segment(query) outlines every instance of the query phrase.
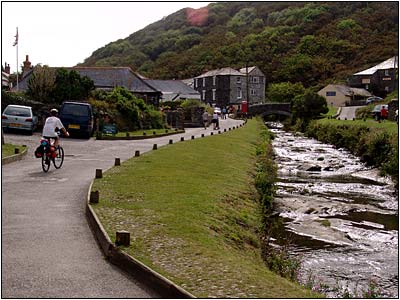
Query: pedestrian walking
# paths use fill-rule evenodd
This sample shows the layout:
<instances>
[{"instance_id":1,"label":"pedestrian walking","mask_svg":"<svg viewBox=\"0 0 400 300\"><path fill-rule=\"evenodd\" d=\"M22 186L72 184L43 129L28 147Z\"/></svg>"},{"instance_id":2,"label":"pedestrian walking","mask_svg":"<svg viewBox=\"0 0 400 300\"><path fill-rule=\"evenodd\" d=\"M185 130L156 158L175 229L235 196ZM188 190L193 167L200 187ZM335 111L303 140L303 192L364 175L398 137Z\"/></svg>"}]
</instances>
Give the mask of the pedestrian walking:
<instances>
[{"instance_id":1,"label":"pedestrian walking","mask_svg":"<svg viewBox=\"0 0 400 300\"><path fill-rule=\"evenodd\" d=\"M203 122L204 128L205 129L207 129L208 123L209 115L206 109L205 109L203 114L202 115Z\"/></svg>"},{"instance_id":2,"label":"pedestrian walking","mask_svg":"<svg viewBox=\"0 0 400 300\"><path fill-rule=\"evenodd\" d=\"M222 110L222 119L226 119L226 115L227 111L225 107L223 107Z\"/></svg>"},{"instance_id":3,"label":"pedestrian walking","mask_svg":"<svg viewBox=\"0 0 400 300\"><path fill-rule=\"evenodd\" d=\"M387 119L388 115L388 111L384 105L383 105L381 109L381 119L383 120Z\"/></svg>"},{"instance_id":4,"label":"pedestrian walking","mask_svg":"<svg viewBox=\"0 0 400 300\"><path fill-rule=\"evenodd\" d=\"M215 110L212 117L213 129L214 130L215 130L219 129L219 125L218 114Z\"/></svg>"}]
</instances>

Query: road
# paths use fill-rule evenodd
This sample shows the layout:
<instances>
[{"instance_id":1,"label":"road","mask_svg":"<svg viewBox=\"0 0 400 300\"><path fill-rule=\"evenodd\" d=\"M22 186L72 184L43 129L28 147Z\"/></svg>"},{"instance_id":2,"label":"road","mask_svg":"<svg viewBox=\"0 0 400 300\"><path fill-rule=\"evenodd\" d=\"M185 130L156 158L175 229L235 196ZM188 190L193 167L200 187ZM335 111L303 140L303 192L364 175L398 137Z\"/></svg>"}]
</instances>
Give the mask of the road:
<instances>
[{"instance_id":1,"label":"road","mask_svg":"<svg viewBox=\"0 0 400 300\"><path fill-rule=\"evenodd\" d=\"M341 111L338 117L336 118L339 120L353 120L355 117L355 113L358 108L362 107L364 106L351 106L347 107L341 107Z\"/></svg>"},{"instance_id":2,"label":"road","mask_svg":"<svg viewBox=\"0 0 400 300\"><path fill-rule=\"evenodd\" d=\"M5 143L24 144L28 146L28 154L20 161L2 166L2 298L159 298L156 292L147 287L142 286L128 275L106 261L90 230L85 217L85 200L89 186L97 168L105 170L113 166L116 156L123 161L135 155L136 149L142 153L152 150L154 144L160 146L168 144L170 138L175 143L179 142L182 136L188 141L193 134L197 139L203 133L210 135L211 129L196 128L186 129L186 133L159 138L135 141L104 141L72 139L62 139L61 142L66 154L63 167L57 171L52 165L48 173L42 172L40 159L34 158L33 153L40 141L40 134L36 133L32 136L13 134L5 134ZM243 122L229 119L219 121L222 129L238 125Z\"/></svg>"}]
</instances>

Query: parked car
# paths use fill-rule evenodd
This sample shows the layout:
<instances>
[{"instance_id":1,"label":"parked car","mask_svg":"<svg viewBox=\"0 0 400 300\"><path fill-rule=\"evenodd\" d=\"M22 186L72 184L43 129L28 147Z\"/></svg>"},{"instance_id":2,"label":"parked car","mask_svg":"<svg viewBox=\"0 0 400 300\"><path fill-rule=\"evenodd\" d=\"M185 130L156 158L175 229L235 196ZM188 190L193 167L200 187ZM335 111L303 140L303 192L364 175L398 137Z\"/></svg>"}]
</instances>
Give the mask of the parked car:
<instances>
[{"instance_id":1,"label":"parked car","mask_svg":"<svg viewBox=\"0 0 400 300\"><path fill-rule=\"evenodd\" d=\"M381 111L382 107L385 107L386 110L388 110L388 105L386 104L378 104L380 105L375 105L374 109L371 111L372 117L376 120L380 120L381 116Z\"/></svg>"},{"instance_id":2,"label":"parked car","mask_svg":"<svg viewBox=\"0 0 400 300\"><path fill-rule=\"evenodd\" d=\"M373 97L370 97L366 99L366 103L367 105L371 103L377 102L383 100L381 97L375 96L371 96Z\"/></svg>"},{"instance_id":3,"label":"parked car","mask_svg":"<svg viewBox=\"0 0 400 300\"><path fill-rule=\"evenodd\" d=\"M27 131L27 132L32 135L37 126L38 118L33 113L32 107L28 106L14 105L8 105L5 109L2 114L2 127L5 132L9 129L14 129Z\"/></svg>"},{"instance_id":4,"label":"parked car","mask_svg":"<svg viewBox=\"0 0 400 300\"><path fill-rule=\"evenodd\" d=\"M72 136L83 136L87 138L91 136L93 132L94 124L93 110L91 105L87 103L75 102L71 102L67 101L62 104L59 115L60 120L71 135Z\"/></svg>"},{"instance_id":5,"label":"parked car","mask_svg":"<svg viewBox=\"0 0 400 300\"><path fill-rule=\"evenodd\" d=\"M214 107L214 112L218 114L219 115L221 115L221 108L217 107Z\"/></svg>"}]
</instances>

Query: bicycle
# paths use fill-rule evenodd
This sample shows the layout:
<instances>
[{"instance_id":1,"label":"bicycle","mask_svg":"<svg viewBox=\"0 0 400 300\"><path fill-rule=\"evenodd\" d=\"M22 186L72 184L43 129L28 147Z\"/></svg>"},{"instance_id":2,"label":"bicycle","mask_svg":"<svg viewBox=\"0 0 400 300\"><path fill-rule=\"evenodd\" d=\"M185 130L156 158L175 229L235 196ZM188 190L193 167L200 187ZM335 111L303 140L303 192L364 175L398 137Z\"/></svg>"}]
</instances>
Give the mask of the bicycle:
<instances>
[{"instance_id":1,"label":"bicycle","mask_svg":"<svg viewBox=\"0 0 400 300\"><path fill-rule=\"evenodd\" d=\"M44 149L44 153L41 160L42 168L44 172L48 172L51 162L53 162L53 164L56 169L60 169L63 163L64 159L64 149L59 145L56 147L54 151L51 151L51 147L55 148L53 147L55 146L51 146L51 141L49 138L45 138L46 144L45 142ZM42 145L44 144L43 142Z\"/></svg>"}]
</instances>

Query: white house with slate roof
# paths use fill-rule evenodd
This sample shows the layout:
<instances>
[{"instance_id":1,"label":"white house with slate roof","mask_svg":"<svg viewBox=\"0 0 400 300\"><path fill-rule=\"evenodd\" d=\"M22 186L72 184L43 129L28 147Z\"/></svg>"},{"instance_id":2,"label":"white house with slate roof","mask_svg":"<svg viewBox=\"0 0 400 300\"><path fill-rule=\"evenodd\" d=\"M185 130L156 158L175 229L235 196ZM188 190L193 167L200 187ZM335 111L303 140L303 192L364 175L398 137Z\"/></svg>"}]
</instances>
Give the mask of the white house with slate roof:
<instances>
[{"instance_id":1,"label":"white house with slate roof","mask_svg":"<svg viewBox=\"0 0 400 300\"><path fill-rule=\"evenodd\" d=\"M329 84L318 92L318 94L326 99L328 105L331 105L337 107L345 106L347 102L354 100L362 100L372 96L371 93L364 89L360 88L353 88L345 85L333 84Z\"/></svg>"}]
</instances>

